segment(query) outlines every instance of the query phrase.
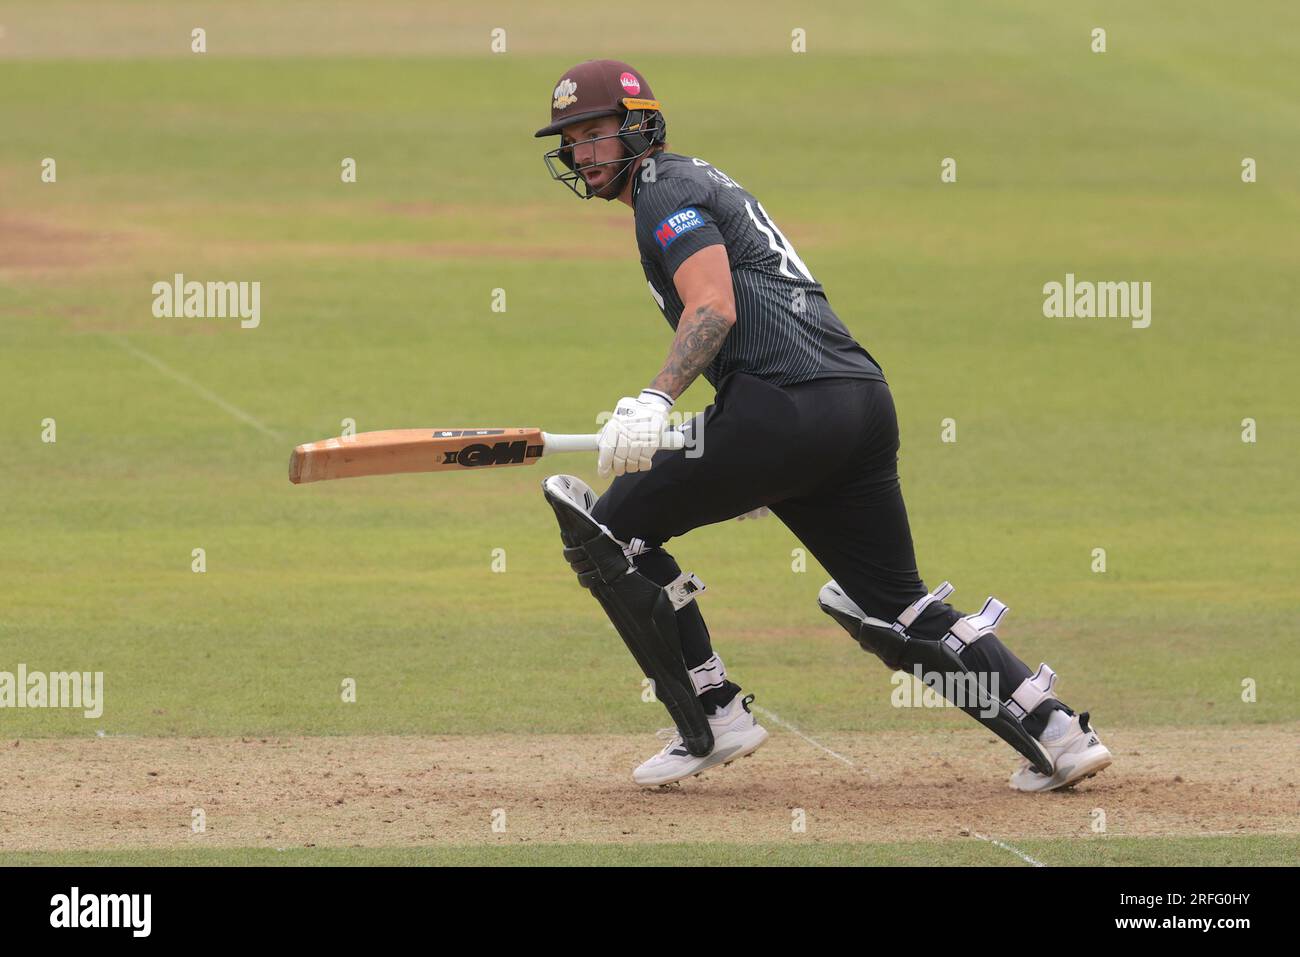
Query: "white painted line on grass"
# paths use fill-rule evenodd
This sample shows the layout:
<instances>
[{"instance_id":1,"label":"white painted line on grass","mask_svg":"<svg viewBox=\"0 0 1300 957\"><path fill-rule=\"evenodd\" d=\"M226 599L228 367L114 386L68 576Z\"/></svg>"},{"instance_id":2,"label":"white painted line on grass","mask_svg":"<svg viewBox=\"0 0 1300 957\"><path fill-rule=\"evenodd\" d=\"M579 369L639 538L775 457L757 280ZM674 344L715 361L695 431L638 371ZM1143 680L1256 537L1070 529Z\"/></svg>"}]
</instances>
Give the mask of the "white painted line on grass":
<instances>
[{"instance_id":1,"label":"white painted line on grass","mask_svg":"<svg viewBox=\"0 0 1300 957\"><path fill-rule=\"evenodd\" d=\"M986 842L1015 854L1019 858L1032 866L1039 867L1044 867L1048 865L1033 858L1027 854L1014 847L999 840L988 837L973 830L970 830L971 835Z\"/></svg>"},{"instance_id":2,"label":"white painted line on grass","mask_svg":"<svg viewBox=\"0 0 1300 957\"><path fill-rule=\"evenodd\" d=\"M815 740L768 709L752 704L751 709L767 719L789 731L820 750L843 763L855 771L865 775L867 772L850 759ZM988 837L970 829L969 833L973 836L1016 855L1023 861L1035 867L1043 867L1048 866L1016 848L999 840Z\"/></svg>"},{"instance_id":3,"label":"white painted line on grass","mask_svg":"<svg viewBox=\"0 0 1300 957\"><path fill-rule=\"evenodd\" d=\"M110 336L111 340L122 348L148 363L162 373L179 382L232 416L249 425L271 438L280 441L281 436L247 413L228 402L210 390L181 373L168 366L160 360L120 337Z\"/></svg>"}]
</instances>

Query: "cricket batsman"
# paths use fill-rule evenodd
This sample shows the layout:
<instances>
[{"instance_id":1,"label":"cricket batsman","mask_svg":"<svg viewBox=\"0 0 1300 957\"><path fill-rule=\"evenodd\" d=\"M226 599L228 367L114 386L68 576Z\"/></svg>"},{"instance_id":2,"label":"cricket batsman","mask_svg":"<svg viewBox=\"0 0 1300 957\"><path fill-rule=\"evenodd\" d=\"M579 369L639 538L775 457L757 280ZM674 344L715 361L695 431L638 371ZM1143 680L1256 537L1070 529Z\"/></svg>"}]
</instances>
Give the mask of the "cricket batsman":
<instances>
[{"instance_id":1,"label":"cricket batsman","mask_svg":"<svg viewBox=\"0 0 1300 957\"><path fill-rule=\"evenodd\" d=\"M1031 671L994 633L1007 607L993 598L969 615L948 604L949 582L929 591L919 575L896 464L900 443L895 407L881 367L836 316L822 287L762 203L741 184L705 160L667 151L665 117L644 75L625 62L592 59L567 70L553 88L550 123L535 136L560 136L559 145L543 157L552 176L580 198L622 202L633 210L636 239L649 293L675 333L662 368L639 393L620 398L599 435L598 473L616 477L601 497L575 476L552 475L542 485L559 523L565 558L603 608L675 722L666 746L633 771L636 784L665 785L754 752L768 737L715 650L695 597L703 583L683 573L664 543L698 527L769 509L782 521L834 577L817 596L820 608L890 669L944 677L943 690L962 710L1008 743L1024 759L1009 781L1019 791L1045 791L1069 786L1106 768L1113 760L1084 713L1076 713L1055 695L1056 675L1046 663ZM716 389L714 404L682 426L687 448L667 447L668 414L678 398L700 374Z\"/></svg>"}]
</instances>

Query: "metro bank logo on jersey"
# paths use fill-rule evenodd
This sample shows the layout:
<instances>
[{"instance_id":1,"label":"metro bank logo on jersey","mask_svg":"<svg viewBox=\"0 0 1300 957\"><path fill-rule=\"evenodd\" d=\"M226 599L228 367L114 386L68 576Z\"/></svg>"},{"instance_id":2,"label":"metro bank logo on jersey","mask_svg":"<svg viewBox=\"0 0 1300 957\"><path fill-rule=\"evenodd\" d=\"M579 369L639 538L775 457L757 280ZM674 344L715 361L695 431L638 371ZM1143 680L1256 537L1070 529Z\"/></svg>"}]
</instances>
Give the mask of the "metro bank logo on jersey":
<instances>
[{"instance_id":1,"label":"metro bank logo on jersey","mask_svg":"<svg viewBox=\"0 0 1300 957\"><path fill-rule=\"evenodd\" d=\"M688 207L678 211L666 218L656 227L654 235L661 248L666 249L679 236L706 223L703 217L695 208Z\"/></svg>"}]
</instances>

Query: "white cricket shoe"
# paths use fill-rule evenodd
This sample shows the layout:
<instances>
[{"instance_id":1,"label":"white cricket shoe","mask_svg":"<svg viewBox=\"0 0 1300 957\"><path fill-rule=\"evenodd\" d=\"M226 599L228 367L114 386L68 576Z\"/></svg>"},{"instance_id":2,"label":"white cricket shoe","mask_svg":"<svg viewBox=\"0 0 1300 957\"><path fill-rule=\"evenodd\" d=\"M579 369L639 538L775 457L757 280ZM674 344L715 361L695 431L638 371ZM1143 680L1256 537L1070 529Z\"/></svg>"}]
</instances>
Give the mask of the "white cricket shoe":
<instances>
[{"instance_id":1,"label":"white cricket shoe","mask_svg":"<svg viewBox=\"0 0 1300 957\"><path fill-rule=\"evenodd\" d=\"M658 734L669 739L666 746L657 754L639 766L633 773L634 782L643 786L666 785L697 774L709 768L730 762L753 752L768 738L768 731L758 724L748 707L755 697L737 693L728 705L708 717L714 738L714 747L708 755L699 757L690 754L676 729L663 729Z\"/></svg>"},{"instance_id":2,"label":"white cricket shoe","mask_svg":"<svg viewBox=\"0 0 1300 957\"><path fill-rule=\"evenodd\" d=\"M1084 712L1069 718L1065 731L1061 735L1050 740L1038 739L1053 761L1054 770L1051 775L1045 775L1033 769L1027 760L1010 778L1010 785L1013 789L1030 792L1053 790L1065 787L1092 776L1112 764L1112 754L1100 741L1099 737L1089 724L1089 712Z\"/></svg>"}]
</instances>

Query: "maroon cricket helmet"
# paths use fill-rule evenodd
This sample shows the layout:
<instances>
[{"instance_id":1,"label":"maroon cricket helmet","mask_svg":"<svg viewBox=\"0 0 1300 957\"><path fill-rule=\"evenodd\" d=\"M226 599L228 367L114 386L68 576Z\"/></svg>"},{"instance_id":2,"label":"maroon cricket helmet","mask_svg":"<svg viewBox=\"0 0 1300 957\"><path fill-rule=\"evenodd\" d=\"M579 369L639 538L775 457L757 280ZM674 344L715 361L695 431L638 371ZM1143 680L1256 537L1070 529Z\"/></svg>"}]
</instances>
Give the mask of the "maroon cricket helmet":
<instances>
[{"instance_id":1,"label":"maroon cricket helmet","mask_svg":"<svg viewBox=\"0 0 1300 957\"><path fill-rule=\"evenodd\" d=\"M563 127L579 122L605 116L623 116L618 133L585 141L591 142L616 136L623 141L627 156L616 161L623 165L615 178L619 188L637 160L666 139L666 124L658 102L644 76L632 66L622 61L599 59L585 61L565 71L553 90L551 104L551 123L536 132L535 137L559 135ZM591 164L581 167L573 166L572 144L563 144L544 155L545 162L553 178L565 184L581 198L591 199L594 195L581 173L596 166L609 164ZM577 183L583 184L584 192L579 191ZM558 161L563 168L557 167L553 161Z\"/></svg>"}]
</instances>

